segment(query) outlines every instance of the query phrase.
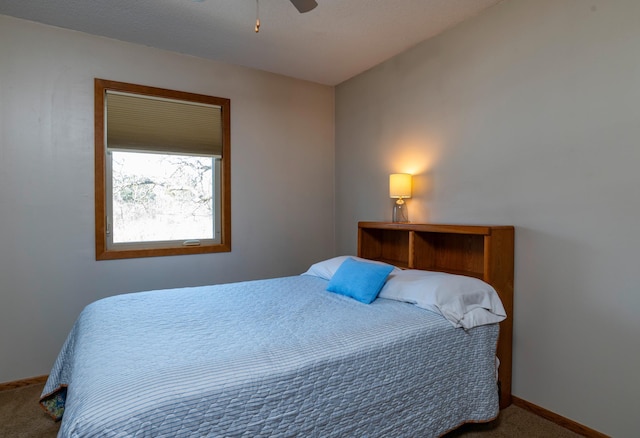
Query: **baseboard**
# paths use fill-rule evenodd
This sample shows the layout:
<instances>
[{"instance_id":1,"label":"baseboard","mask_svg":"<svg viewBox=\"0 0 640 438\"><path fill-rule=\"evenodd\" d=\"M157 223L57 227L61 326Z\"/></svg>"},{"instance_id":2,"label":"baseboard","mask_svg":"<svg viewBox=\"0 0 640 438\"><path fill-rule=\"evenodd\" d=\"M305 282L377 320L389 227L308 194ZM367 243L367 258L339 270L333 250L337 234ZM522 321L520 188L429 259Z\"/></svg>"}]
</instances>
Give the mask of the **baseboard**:
<instances>
[{"instance_id":1,"label":"baseboard","mask_svg":"<svg viewBox=\"0 0 640 438\"><path fill-rule=\"evenodd\" d=\"M607 435L589 428L574 421L541 407L522 399L512 395L512 403L517 406L533 413L576 433L588 438L612 438Z\"/></svg>"},{"instance_id":2,"label":"baseboard","mask_svg":"<svg viewBox=\"0 0 640 438\"><path fill-rule=\"evenodd\" d=\"M21 387L33 385L38 384L44 384L49 376L45 375L10 382L0 383L0 392L5 391L16 389Z\"/></svg>"}]
</instances>

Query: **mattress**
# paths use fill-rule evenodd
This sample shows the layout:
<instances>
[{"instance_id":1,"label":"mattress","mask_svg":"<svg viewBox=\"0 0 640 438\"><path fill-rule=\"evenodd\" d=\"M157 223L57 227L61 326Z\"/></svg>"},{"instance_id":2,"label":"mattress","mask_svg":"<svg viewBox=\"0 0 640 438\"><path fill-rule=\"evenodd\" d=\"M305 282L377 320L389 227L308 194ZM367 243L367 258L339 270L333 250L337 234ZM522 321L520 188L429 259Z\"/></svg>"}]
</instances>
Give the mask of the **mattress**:
<instances>
[{"instance_id":1,"label":"mattress","mask_svg":"<svg viewBox=\"0 0 640 438\"><path fill-rule=\"evenodd\" d=\"M498 331L496 323L467 330L455 328L440 315L405 303L380 298L368 305L326 291L327 280L311 276L298 276L211 286L154 291L115 296L92 303L78 317L54 365L44 389L41 403L51 414L62 418L59 437L220 437L301 436L317 437L438 436L465 422L489 421L498 415L498 397L494 363Z\"/></svg>"}]
</instances>

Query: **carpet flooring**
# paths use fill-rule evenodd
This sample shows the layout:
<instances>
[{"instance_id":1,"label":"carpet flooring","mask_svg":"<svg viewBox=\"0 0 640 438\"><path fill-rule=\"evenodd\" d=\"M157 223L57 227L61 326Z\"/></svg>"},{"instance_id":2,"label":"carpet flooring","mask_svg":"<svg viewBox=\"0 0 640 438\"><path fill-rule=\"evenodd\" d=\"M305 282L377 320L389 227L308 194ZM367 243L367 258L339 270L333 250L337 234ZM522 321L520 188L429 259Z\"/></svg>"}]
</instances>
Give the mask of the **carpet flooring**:
<instances>
[{"instance_id":1,"label":"carpet flooring","mask_svg":"<svg viewBox=\"0 0 640 438\"><path fill-rule=\"evenodd\" d=\"M0 392L0 437L23 438L51 438L56 437L60 424L52 421L39 405L38 401L43 385L37 384L6 391ZM581 436L572 432L516 406L512 405L501 412L499 418L490 423L465 425L446 435L445 438L456 438L460 437L469 438L512 438L516 437L531 438L577 438Z\"/></svg>"}]
</instances>

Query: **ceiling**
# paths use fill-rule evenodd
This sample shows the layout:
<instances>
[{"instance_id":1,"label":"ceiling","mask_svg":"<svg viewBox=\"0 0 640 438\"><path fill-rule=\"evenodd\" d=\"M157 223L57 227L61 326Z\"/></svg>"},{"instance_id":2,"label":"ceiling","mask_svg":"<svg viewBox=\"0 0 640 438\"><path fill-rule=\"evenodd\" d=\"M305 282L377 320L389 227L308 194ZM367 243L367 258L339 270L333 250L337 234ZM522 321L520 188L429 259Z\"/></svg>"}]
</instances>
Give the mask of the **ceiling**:
<instances>
[{"instance_id":1,"label":"ceiling","mask_svg":"<svg viewBox=\"0 0 640 438\"><path fill-rule=\"evenodd\" d=\"M301 15L288 0L259 0L260 33L254 33L257 0L0 0L0 14L7 15L74 30L267 71L327 85L336 85L475 15L502 0L317 0L318 7Z\"/></svg>"}]
</instances>

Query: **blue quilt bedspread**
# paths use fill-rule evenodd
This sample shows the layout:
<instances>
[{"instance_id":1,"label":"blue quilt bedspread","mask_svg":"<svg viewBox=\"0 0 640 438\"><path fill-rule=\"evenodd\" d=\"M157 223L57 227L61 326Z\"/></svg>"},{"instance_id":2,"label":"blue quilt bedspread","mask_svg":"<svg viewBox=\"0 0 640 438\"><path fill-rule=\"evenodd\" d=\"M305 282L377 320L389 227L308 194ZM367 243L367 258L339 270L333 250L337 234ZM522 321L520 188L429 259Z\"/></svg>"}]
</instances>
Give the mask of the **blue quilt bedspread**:
<instances>
[{"instance_id":1,"label":"blue quilt bedspread","mask_svg":"<svg viewBox=\"0 0 640 438\"><path fill-rule=\"evenodd\" d=\"M405 303L379 299L368 305L326 291L327 281L310 275L212 286L155 291L122 295L100 300L86 307L75 323L55 363L43 393L42 405L54 416L62 415L59 437L203 437L314 436L319 437L438 436L464 422L489 421L498 414L498 397L495 378L495 353L498 325L483 326L466 331L454 328L441 316Z\"/></svg>"}]
</instances>

